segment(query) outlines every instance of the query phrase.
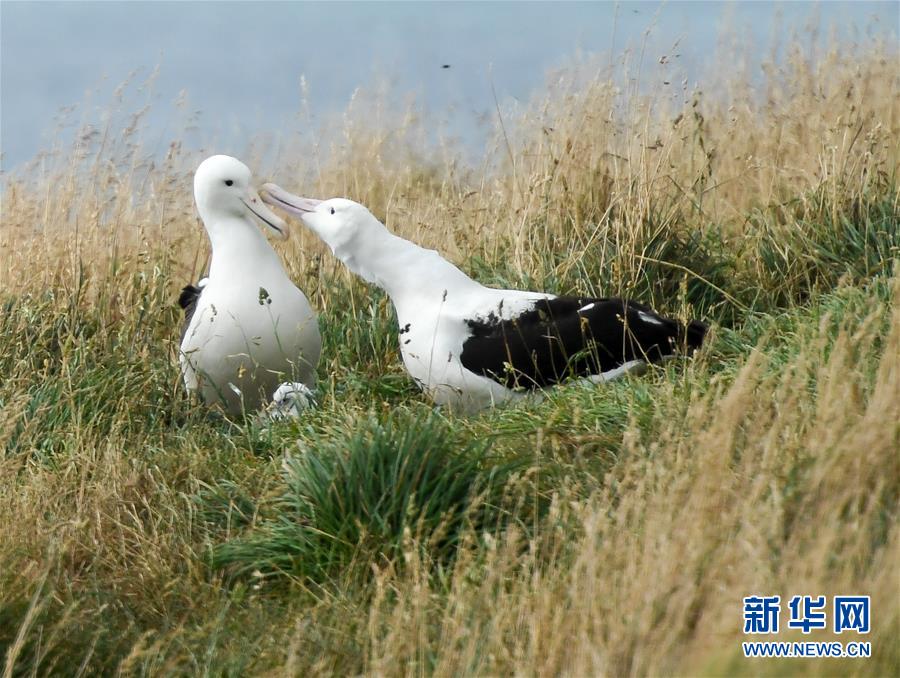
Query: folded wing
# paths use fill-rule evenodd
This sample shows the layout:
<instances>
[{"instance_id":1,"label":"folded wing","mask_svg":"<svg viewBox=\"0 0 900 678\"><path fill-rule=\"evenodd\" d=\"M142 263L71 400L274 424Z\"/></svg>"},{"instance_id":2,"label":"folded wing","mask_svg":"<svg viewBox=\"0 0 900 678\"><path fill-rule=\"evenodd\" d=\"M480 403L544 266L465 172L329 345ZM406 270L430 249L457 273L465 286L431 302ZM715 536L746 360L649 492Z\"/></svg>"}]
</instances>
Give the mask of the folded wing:
<instances>
[{"instance_id":1,"label":"folded wing","mask_svg":"<svg viewBox=\"0 0 900 678\"><path fill-rule=\"evenodd\" d=\"M617 298L556 297L537 300L532 308L511 319L501 320L494 315L466 320L471 335L464 343L460 358L463 366L472 372L492 379L510 388L530 389L548 386L568 378L595 375L615 369L633 360L655 362L678 352L690 353L701 345L707 329L703 323L693 320L686 326L679 321L661 316L642 304Z\"/></svg>"}]
</instances>

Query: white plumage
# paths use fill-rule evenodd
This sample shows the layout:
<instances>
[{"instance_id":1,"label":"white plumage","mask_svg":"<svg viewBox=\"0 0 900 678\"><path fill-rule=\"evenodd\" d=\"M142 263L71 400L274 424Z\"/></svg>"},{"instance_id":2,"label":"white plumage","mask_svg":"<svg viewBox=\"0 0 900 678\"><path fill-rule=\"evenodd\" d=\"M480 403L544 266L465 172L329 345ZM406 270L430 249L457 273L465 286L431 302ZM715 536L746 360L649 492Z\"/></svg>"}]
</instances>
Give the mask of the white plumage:
<instances>
[{"instance_id":1,"label":"white plumage","mask_svg":"<svg viewBox=\"0 0 900 678\"><path fill-rule=\"evenodd\" d=\"M185 311L180 360L186 389L199 393L205 402L222 404L233 415L256 410L266 403L280 382L299 382L312 389L315 383L315 370L322 348L316 317L306 297L288 278L277 255L255 222L255 215L279 238L287 238L286 225L261 200L251 184L251 172L242 162L228 156L216 155L204 161L195 174L194 189L197 206L211 242L212 251L209 275L200 285L185 287L179 300Z\"/></svg>"},{"instance_id":2,"label":"white plumage","mask_svg":"<svg viewBox=\"0 0 900 678\"><path fill-rule=\"evenodd\" d=\"M427 250L390 233L364 206L345 199L313 200L297 197L272 184L264 185L263 199L296 215L329 245L336 256L352 271L388 292L398 317L400 347L404 364L413 379L438 403L467 412L516 399L574 376L602 382L663 359L679 350L693 350L701 345L707 327L696 320L687 325L659 315L639 303L613 298L559 297L546 293L488 288L476 282L434 251Z\"/></svg>"}]
</instances>

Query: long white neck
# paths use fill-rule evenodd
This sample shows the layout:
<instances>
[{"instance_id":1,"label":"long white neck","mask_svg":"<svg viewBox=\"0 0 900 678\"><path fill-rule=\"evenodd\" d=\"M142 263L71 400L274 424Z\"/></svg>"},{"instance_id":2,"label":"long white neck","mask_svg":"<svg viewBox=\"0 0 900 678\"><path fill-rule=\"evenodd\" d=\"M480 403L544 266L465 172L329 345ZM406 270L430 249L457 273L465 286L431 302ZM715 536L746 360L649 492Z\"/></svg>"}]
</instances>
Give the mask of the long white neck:
<instances>
[{"instance_id":1,"label":"long white neck","mask_svg":"<svg viewBox=\"0 0 900 678\"><path fill-rule=\"evenodd\" d=\"M451 290L458 292L482 287L455 266L441 257L437 252L425 249L389 232L383 225L379 224L380 228L367 229L365 233L353 239L352 246L339 244L333 248L334 253L351 271L382 288L390 295L396 306L402 299L416 299L426 296L433 297Z\"/></svg>"},{"instance_id":2,"label":"long white neck","mask_svg":"<svg viewBox=\"0 0 900 678\"><path fill-rule=\"evenodd\" d=\"M211 280L239 277L245 272L258 275L270 272L284 274L280 259L266 238L255 223L241 217L227 216L206 222L207 230L211 241L212 253L209 276Z\"/></svg>"}]
</instances>

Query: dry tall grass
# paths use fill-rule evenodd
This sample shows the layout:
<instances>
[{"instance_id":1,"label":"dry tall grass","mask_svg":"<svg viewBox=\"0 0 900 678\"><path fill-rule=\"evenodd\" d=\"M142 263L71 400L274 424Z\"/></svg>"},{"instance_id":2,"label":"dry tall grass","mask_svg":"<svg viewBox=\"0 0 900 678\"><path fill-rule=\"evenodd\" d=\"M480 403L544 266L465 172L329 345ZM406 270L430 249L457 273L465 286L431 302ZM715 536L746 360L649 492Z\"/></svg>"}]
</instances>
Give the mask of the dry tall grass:
<instances>
[{"instance_id":1,"label":"dry tall grass","mask_svg":"<svg viewBox=\"0 0 900 678\"><path fill-rule=\"evenodd\" d=\"M524 542L514 534L489 547L484 562L460 561L451 578L449 596L440 595L418 569L401 577L383 576L370 618L368 671L391 675L427 668L441 675L599 675L678 675L756 673L763 666L739 659L743 620L740 599L752 591L815 592L830 596L861 590L879 602L879 631L870 638L883 659L879 667L897 666L896 636L900 632L897 510L900 458L900 309L895 281L892 317L883 308L862 305L872 315L841 330L832 346L824 327L805 339L802 351L775 371L761 353L744 360L735 377L683 400L673 384L659 399L650 434L634 424L626 430L622 457L600 487L585 500L566 506L567 494L560 493L542 543ZM767 672L868 673L867 667L827 662L797 666L766 667ZM861 354L881 354L872 374L859 369Z\"/></svg>"},{"instance_id":2,"label":"dry tall grass","mask_svg":"<svg viewBox=\"0 0 900 678\"><path fill-rule=\"evenodd\" d=\"M526 108L509 114L481 163L468 165L452 149L427 147L422 121L359 99L317 147L307 129L282 139L269 175L282 185L315 196L345 195L367 204L400 234L440 250L487 283L636 296L672 312L702 315L720 323L709 350L690 366L596 390L561 389L542 404L448 422L464 441L491 436L502 454L535 459L519 500L548 505L497 534L470 534L452 567L429 561L429 549L408 534L402 559L364 561L322 583L289 576L232 581L210 566L210 550L278 518L272 499L283 491L282 458L345 437L364 418L393 410L422 418L431 411L402 374L387 301L351 278L299 227L284 252L287 268L321 312L327 347L321 371L323 406L298 425L269 430L225 425L178 397L176 290L203 270L208 247L191 205L191 170L208 150L185 150L175 141L162 161L145 148L141 122L84 133L73 148L37 159L30 169L4 178L0 256L0 631L5 675L59 673L274 673L666 675L756 673L900 674L900 528L900 284L897 279L900 92L896 48L876 45L861 51L823 50L815 61L799 50L757 82L723 73L701 92L677 88L660 64L650 95L618 89L606 74L588 82L561 74ZM742 596L753 594L871 594L873 602L872 660L753 662L741 657ZM265 154L251 147L243 156L251 165Z\"/></svg>"}]
</instances>

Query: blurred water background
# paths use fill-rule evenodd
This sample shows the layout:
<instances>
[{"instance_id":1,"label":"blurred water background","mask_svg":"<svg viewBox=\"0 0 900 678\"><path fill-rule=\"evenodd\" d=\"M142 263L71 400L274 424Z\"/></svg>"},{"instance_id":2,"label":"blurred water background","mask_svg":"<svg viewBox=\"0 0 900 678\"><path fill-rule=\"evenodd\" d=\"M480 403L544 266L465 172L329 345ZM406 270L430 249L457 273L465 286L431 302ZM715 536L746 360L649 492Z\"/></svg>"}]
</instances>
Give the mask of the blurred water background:
<instances>
[{"instance_id":1,"label":"blurred water background","mask_svg":"<svg viewBox=\"0 0 900 678\"><path fill-rule=\"evenodd\" d=\"M147 154L164 153L173 138L194 149L240 154L251 140L277 137L280 130L315 129L338 112L346 110L360 89L380 92L400 109L414 110L427 119L432 141L479 153L502 112L529 98L559 72L617 79L636 88L660 87L658 77L641 82L642 74L665 63L667 81L686 89L703 80L706 69L746 68L757 72L764 61L782 59L793 40L810 41L823 34L850 49L878 39L897 45L899 2L741 2L626 2L330 3L232 2L0 2L0 143L4 171L18 168L44 151L63 146L85 130L99 130L115 116L132 116L140 110ZM746 61L723 64L725 42L743 45Z\"/></svg>"}]
</instances>

